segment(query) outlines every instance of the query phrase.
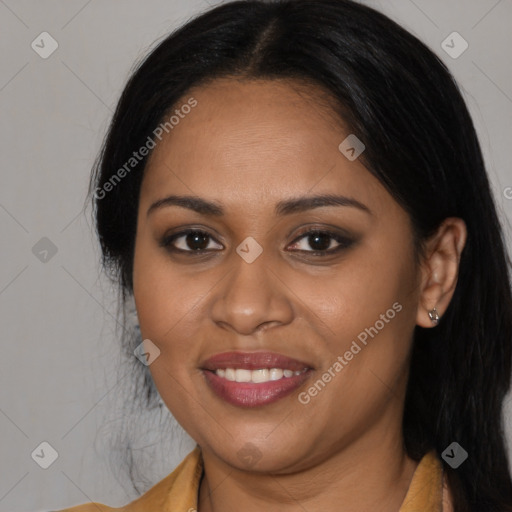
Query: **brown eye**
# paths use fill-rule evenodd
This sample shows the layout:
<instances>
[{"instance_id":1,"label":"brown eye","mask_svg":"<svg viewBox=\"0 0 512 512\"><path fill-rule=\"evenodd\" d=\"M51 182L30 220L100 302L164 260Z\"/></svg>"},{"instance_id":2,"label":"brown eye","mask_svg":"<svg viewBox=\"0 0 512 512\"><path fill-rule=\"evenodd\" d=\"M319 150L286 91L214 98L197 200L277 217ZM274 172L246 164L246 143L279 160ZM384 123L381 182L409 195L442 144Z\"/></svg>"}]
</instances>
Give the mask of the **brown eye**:
<instances>
[{"instance_id":1,"label":"brown eye","mask_svg":"<svg viewBox=\"0 0 512 512\"><path fill-rule=\"evenodd\" d=\"M353 240L339 234L327 231L316 230L312 230L303 234L294 241L293 245L297 246L299 240L305 242L301 242L302 248L297 249L302 252L308 252L314 255L327 255L335 253L343 249L347 248L353 244ZM308 245L312 250L307 249Z\"/></svg>"},{"instance_id":2,"label":"brown eye","mask_svg":"<svg viewBox=\"0 0 512 512\"><path fill-rule=\"evenodd\" d=\"M208 251L213 249L208 249L209 243L214 239L207 232L199 230L189 229L166 237L162 240L160 245L167 248L169 251L181 252L202 253L204 251Z\"/></svg>"}]
</instances>

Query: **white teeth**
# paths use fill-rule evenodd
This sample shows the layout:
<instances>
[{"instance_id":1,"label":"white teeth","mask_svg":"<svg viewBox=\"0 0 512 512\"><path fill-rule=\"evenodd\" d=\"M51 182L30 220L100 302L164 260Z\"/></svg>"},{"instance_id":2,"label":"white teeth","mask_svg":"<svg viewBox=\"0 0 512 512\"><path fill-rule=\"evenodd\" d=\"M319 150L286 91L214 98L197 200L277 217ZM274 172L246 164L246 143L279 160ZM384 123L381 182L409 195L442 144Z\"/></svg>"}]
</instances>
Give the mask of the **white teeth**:
<instances>
[{"instance_id":1,"label":"white teeth","mask_svg":"<svg viewBox=\"0 0 512 512\"><path fill-rule=\"evenodd\" d=\"M225 378L230 381L235 381L235 370L231 368L227 368L226 370L225 368Z\"/></svg>"},{"instance_id":2,"label":"white teeth","mask_svg":"<svg viewBox=\"0 0 512 512\"><path fill-rule=\"evenodd\" d=\"M260 369L258 370L253 370L251 373L251 379L253 383L267 382L269 379L269 370L267 369Z\"/></svg>"},{"instance_id":3,"label":"white teeth","mask_svg":"<svg viewBox=\"0 0 512 512\"><path fill-rule=\"evenodd\" d=\"M270 371L270 380L272 381L281 379L283 376L283 370L276 368L272 368Z\"/></svg>"},{"instance_id":4,"label":"white teeth","mask_svg":"<svg viewBox=\"0 0 512 512\"><path fill-rule=\"evenodd\" d=\"M230 381L243 382L262 383L270 381L280 380L284 377L287 378L299 375L308 370L306 369L299 371L294 371L286 369L275 368L267 369L268 368L254 370L226 368L227 369L217 369L215 372L217 376L224 378Z\"/></svg>"},{"instance_id":5,"label":"white teeth","mask_svg":"<svg viewBox=\"0 0 512 512\"><path fill-rule=\"evenodd\" d=\"M252 374L251 370L243 369L236 369L235 372L235 378L236 382L250 382L251 380Z\"/></svg>"}]
</instances>

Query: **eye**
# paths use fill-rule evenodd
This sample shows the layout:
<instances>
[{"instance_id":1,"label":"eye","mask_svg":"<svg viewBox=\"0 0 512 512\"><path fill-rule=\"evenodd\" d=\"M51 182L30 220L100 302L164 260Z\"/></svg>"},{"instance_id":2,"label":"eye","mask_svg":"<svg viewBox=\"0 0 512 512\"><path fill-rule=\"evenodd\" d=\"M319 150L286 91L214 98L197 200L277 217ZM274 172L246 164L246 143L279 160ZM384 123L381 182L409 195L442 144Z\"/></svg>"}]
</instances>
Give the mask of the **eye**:
<instances>
[{"instance_id":1,"label":"eye","mask_svg":"<svg viewBox=\"0 0 512 512\"><path fill-rule=\"evenodd\" d=\"M205 251L213 250L209 247L208 249L209 241L213 240L210 234L204 231L195 229L188 229L183 231L182 231L163 238L160 244L162 246L173 252L184 252L201 254ZM179 242L176 245L175 242Z\"/></svg>"},{"instance_id":2,"label":"eye","mask_svg":"<svg viewBox=\"0 0 512 512\"><path fill-rule=\"evenodd\" d=\"M317 256L327 256L338 252L349 247L353 244L353 240L340 234L328 231L315 229L304 233L299 237L294 240L291 247L301 252L307 253ZM196 229L188 229L165 237L161 240L160 245L169 251L174 252L189 253L190 256L199 255L209 252L223 249L220 243L218 248L213 248L209 245L214 239L210 234L205 231ZM313 250L307 250L307 245Z\"/></svg>"},{"instance_id":3,"label":"eye","mask_svg":"<svg viewBox=\"0 0 512 512\"><path fill-rule=\"evenodd\" d=\"M304 233L293 242L294 246L300 245L303 247L298 249L301 252L306 252L318 256L326 256L340 251L349 247L353 244L353 240L347 237L334 232L318 230L311 230L305 233ZM304 249L305 246L312 247L313 250ZM299 245L296 241L302 241Z\"/></svg>"}]
</instances>

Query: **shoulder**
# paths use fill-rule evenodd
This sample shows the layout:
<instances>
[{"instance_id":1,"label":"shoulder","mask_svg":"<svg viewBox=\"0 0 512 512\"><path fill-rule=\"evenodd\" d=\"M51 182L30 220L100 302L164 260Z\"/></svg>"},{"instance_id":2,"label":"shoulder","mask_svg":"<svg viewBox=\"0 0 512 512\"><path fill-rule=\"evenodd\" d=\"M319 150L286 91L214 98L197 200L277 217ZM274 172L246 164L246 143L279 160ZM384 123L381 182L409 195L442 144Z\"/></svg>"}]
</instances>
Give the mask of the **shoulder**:
<instances>
[{"instance_id":1,"label":"shoulder","mask_svg":"<svg viewBox=\"0 0 512 512\"><path fill-rule=\"evenodd\" d=\"M53 512L105 512L120 511L125 508L115 508L109 507L99 503L91 502L92 503L87 503L71 507L71 508L62 509Z\"/></svg>"},{"instance_id":2,"label":"shoulder","mask_svg":"<svg viewBox=\"0 0 512 512\"><path fill-rule=\"evenodd\" d=\"M115 508L94 502L86 503L68 508L59 510L54 512L144 512L153 508L159 508L162 510L175 510L174 506L178 503L194 503L187 508L192 507L197 504L197 492L199 481L203 467L200 449L197 445L175 469L175 470L155 485L134 501L120 508ZM166 504L170 506L165 508Z\"/></svg>"},{"instance_id":3,"label":"shoulder","mask_svg":"<svg viewBox=\"0 0 512 512\"><path fill-rule=\"evenodd\" d=\"M424 455L419 462L415 470L406 495L399 512L415 512L420 510L423 512L453 512L453 508L450 508L449 491L445 486L443 470L442 464L435 451L433 450Z\"/></svg>"}]
</instances>

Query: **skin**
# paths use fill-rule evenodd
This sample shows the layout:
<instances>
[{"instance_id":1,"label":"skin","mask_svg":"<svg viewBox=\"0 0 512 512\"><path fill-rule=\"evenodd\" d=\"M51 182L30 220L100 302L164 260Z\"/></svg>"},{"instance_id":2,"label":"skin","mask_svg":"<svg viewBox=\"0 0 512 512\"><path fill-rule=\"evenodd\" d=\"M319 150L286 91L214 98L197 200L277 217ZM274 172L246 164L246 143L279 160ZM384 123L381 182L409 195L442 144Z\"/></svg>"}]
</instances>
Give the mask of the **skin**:
<instances>
[{"instance_id":1,"label":"skin","mask_svg":"<svg viewBox=\"0 0 512 512\"><path fill-rule=\"evenodd\" d=\"M143 339L149 338L162 351L149 368L163 401L185 430L202 448L205 471L199 490L199 512L328 510L396 512L401 506L417 464L404 453L401 424L414 325L433 327L427 312L435 306L442 317L455 289L460 255L467 236L463 220L448 218L428 242L424 260L415 265L410 217L359 161L349 161L337 148L350 131L334 119L319 91L283 81L238 81L223 78L189 91L178 106L193 96L199 104L153 149L141 187L134 259L134 293ZM254 351L271 350L309 363L315 372L298 391L274 403L248 410L227 403L210 390L200 369L202 361L215 354L231 350ZM397 301L403 308L307 405L297 399L348 350L358 334L374 324ZM281 216L274 215L274 204L285 199L327 193L348 196L364 204L372 213L350 206L328 206ZM205 215L174 205L147 211L154 202L170 195L193 195L221 204L226 213L222 216ZM310 255L316 248L304 234L314 227L352 237L353 244L329 256ZM158 244L163 237L187 228L201 229L210 235L202 246L210 251L200 256L189 256L196 245L187 245L185 236L174 241L174 245L190 253L177 254ZM235 250L250 235L264 250L250 265ZM250 467L237 453L247 444L261 458ZM335 239L327 237L326 250L340 246Z\"/></svg>"}]
</instances>

